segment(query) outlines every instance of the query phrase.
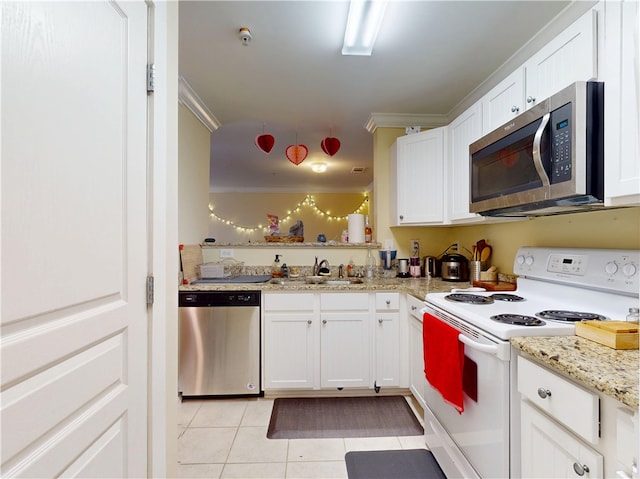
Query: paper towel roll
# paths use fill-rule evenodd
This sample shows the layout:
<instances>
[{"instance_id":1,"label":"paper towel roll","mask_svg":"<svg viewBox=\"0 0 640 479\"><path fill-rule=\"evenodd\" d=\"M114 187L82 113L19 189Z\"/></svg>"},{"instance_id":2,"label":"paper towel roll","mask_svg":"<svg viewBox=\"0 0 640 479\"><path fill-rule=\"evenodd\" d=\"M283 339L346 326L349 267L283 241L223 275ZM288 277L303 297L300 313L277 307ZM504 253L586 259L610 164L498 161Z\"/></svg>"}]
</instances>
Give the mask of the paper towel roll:
<instances>
[{"instance_id":1,"label":"paper towel roll","mask_svg":"<svg viewBox=\"0 0 640 479\"><path fill-rule=\"evenodd\" d=\"M364 214L348 214L348 235L349 243L365 243L364 230Z\"/></svg>"}]
</instances>

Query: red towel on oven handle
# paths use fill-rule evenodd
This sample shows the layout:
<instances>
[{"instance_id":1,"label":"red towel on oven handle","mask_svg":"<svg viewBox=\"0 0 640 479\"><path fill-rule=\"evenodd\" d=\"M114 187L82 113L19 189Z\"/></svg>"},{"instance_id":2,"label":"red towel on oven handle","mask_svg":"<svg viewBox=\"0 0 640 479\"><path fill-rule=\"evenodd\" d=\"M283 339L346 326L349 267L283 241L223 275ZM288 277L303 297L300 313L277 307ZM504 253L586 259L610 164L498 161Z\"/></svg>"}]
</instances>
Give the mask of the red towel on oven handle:
<instances>
[{"instance_id":1,"label":"red towel on oven handle","mask_svg":"<svg viewBox=\"0 0 640 479\"><path fill-rule=\"evenodd\" d=\"M442 396L445 401L454 407L460 413L464 412L463 392L464 344L458 340L459 332L430 314L424 312L423 321L423 347L426 379Z\"/></svg>"}]
</instances>

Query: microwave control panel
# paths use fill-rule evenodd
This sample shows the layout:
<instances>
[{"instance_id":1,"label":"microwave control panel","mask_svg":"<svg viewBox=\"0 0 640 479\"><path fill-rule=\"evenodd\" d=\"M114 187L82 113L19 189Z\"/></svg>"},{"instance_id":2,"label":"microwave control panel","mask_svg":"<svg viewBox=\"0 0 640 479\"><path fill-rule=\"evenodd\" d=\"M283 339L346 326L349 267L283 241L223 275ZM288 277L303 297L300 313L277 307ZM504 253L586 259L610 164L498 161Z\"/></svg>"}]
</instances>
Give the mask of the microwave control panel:
<instances>
[{"instance_id":1,"label":"microwave control panel","mask_svg":"<svg viewBox=\"0 0 640 479\"><path fill-rule=\"evenodd\" d=\"M553 184L571 180L572 174L572 133L573 129L572 120L572 103L568 103L550 113L550 138L551 160L551 173L550 182Z\"/></svg>"}]
</instances>

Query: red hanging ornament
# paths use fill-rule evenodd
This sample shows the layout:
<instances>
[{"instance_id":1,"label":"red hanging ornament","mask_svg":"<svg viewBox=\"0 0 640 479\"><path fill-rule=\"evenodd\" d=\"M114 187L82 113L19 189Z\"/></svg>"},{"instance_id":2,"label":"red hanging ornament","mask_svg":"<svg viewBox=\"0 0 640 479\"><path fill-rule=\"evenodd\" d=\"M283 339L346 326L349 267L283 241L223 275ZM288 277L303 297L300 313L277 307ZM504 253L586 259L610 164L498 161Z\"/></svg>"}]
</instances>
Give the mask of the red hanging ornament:
<instances>
[{"instance_id":1,"label":"red hanging ornament","mask_svg":"<svg viewBox=\"0 0 640 479\"><path fill-rule=\"evenodd\" d=\"M308 149L305 145L301 144L302 145L291 145L286 148L286 155L290 162L291 162L297 166L304 161L308 154Z\"/></svg>"},{"instance_id":2,"label":"red hanging ornament","mask_svg":"<svg viewBox=\"0 0 640 479\"><path fill-rule=\"evenodd\" d=\"M275 139L273 135L269 134L264 134L256 136L255 141L256 146L262 151L267 154L269 154L273 147L275 143Z\"/></svg>"},{"instance_id":3,"label":"red hanging ornament","mask_svg":"<svg viewBox=\"0 0 640 479\"><path fill-rule=\"evenodd\" d=\"M337 138L333 137L325 137L321 142L321 147L325 154L332 156L336 154L340 148L341 144Z\"/></svg>"}]
</instances>

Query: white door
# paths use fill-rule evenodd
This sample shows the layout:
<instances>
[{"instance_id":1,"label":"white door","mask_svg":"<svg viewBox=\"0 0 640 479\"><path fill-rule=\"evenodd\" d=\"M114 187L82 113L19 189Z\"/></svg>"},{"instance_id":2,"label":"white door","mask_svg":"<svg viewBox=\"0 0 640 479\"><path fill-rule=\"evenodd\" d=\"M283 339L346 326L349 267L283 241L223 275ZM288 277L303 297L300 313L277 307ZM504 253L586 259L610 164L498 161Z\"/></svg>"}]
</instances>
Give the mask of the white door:
<instances>
[{"instance_id":1,"label":"white door","mask_svg":"<svg viewBox=\"0 0 640 479\"><path fill-rule=\"evenodd\" d=\"M146 111L147 6L142 2L31 2L2 4L2 45L1 296L1 361L2 477L145 477L147 473L147 308L145 299L147 260Z\"/></svg>"}]
</instances>

